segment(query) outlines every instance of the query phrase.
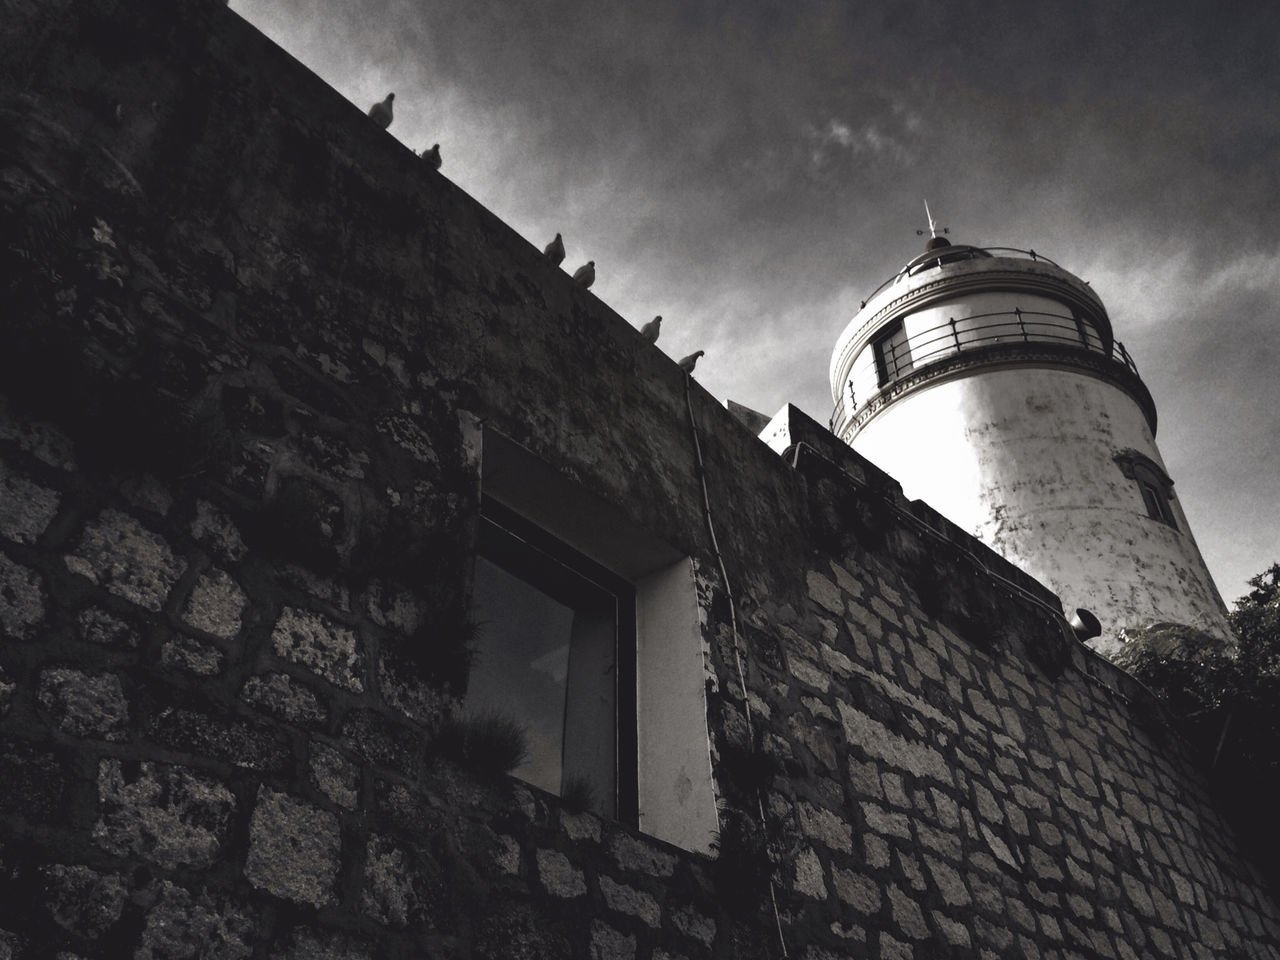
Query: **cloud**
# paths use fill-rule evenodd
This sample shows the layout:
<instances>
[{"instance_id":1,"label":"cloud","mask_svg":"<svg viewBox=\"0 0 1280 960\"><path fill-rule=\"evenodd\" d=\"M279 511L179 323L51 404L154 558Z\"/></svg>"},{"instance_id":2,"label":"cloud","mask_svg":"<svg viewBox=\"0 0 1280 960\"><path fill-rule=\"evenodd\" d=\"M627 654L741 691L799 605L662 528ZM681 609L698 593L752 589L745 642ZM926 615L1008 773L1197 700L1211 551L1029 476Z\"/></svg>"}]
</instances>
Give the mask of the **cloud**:
<instances>
[{"instance_id":1,"label":"cloud","mask_svg":"<svg viewBox=\"0 0 1280 960\"><path fill-rule=\"evenodd\" d=\"M918 117L910 114L895 114L884 122L867 122L856 128L837 118L830 118L823 125L805 124L800 132L808 145L809 162L817 170L827 167L843 154L851 158L882 159L898 166L909 166L914 160L914 155L905 142L910 132L906 122L913 121L917 131L920 125ZM887 129L888 123L896 123L903 129L896 134Z\"/></svg>"}]
</instances>

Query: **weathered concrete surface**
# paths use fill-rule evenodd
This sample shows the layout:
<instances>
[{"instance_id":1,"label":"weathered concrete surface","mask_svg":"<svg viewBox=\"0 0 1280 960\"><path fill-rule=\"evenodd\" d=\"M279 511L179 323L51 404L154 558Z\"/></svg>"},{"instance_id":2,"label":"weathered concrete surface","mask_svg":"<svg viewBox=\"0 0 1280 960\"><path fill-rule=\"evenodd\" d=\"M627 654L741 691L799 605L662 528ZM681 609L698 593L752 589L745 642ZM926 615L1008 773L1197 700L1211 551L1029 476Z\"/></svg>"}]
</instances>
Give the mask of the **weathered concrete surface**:
<instances>
[{"instance_id":1,"label":"weathered concrete surface","mask_svg":"<svg viewBox=\"0 0 1280 960\"><path fill-rule=\"evenodd\" d=\"M1138 405L1120 388L1082 373L1028 368L992 371L931 386L886 408L855 438L856 449L903 481L907 495L920 498L1060 594L1069 608L1084 607L1100 618L1109 640L1121 629L1145 626L1156 620L1188 623L1229 638L1223 603L1205 566L1176 494L1169 502L1177 529L1148 517L1137 482L1125 476L1114 458L1123 451L1136 450L1160 464L1153 434Z\"/></svg>"}]
</instances>

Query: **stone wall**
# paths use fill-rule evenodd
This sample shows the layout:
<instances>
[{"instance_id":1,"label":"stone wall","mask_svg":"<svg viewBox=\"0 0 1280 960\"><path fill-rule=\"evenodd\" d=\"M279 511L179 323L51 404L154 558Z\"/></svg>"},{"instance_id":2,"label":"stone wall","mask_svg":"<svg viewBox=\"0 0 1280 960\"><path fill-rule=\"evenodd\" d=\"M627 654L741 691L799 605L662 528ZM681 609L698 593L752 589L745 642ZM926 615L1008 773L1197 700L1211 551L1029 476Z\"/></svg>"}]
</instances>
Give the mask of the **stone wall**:
<instances>
[{"instance_id":1,"label":"stone wall","mask_svg":"<svg viewBox=\"0 0 1280 960\"><path fill-rule=\"evenodd\" d=\"M0 364L0 954L18 957L776 957L1007 957L1252 957L1280 946L1278 911L1208 802L1203 781L1139 687L1070 640L1053 596L945 521L795 410L774 422L779 458L630 327L495 218L219 4L16 1L0 25L0 201L5 305ZM506 778L478 778L441 755L437 736L462 687L453 660L465 631L480 468L466 425L479 421L520 444L573 484L693 560L707 664L709 732L722 827L718 858L679 850ZM701 479L719 537L708 534Z\"/></svg>"}]
</instances>

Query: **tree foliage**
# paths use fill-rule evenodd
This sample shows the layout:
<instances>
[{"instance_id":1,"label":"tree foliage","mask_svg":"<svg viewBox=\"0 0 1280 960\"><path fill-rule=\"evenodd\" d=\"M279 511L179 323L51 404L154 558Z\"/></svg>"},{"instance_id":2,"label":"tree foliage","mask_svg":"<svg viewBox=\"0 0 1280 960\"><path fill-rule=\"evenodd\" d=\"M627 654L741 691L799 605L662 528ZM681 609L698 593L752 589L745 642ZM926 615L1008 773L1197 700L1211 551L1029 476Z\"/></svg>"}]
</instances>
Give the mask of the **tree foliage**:
<instances>
[{"instance_id":1,"label":"tree foliage","mask_svg":"<svg viewBox=\"0 0 1280 960\"><path fill-rule=\"evenodd\" d=\"M1131 634L1130 641L1115 660L1147 685L1168 710L1207 774L1212 793L1246 849L1274 886L1280 887L1280 832L1275 829L1276 810L1280 810L1280 564L1275 564L1249 581L1252 591L1238 599L1229 619L1238 644L1225 646L1217 639L1185 625L1161 623Z\"/></svg>"}]
</instances>

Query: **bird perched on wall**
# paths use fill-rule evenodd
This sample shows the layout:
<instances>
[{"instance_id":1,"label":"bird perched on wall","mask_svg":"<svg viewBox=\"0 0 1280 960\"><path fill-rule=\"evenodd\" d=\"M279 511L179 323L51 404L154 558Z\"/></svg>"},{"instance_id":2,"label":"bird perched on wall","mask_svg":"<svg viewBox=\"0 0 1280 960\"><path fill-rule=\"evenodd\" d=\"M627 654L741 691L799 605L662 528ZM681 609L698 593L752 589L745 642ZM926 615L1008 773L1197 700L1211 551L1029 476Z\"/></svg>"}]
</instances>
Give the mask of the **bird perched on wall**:
<instances>
[{"instance_id":1,"label":"bird perched on wall","mask_svg":"<svg viewBox=\"0 0 1280 960\"><path fill-rule=\"evenodd\" d=\"M565 258L565 249L561 235L558 231L554 238L544 249L544 255L550 260L553 265L559 265Z\"/></svg>"},{"instance_id":2,"label":"bird perched on wall","mask_svg":"<svg viewBox=\"0 0 1280 960\"><path fill-rule=\"evenodd\" d=\"M389 127L393 119L393 110L392 106L395 94L390 92L386 97L384 101L375 104L368 110L368 116L378 125L384 129Z\"/></svg>"},{"instance_id":3,"label":"bird perched on wall","mask_svg":"<svg viewBox=\"0 0 1280 960\"><path fill-rule=\"evenodd\" d=\"M573 275L573 280L581 285L585 288L589 288L596 279L594 261L588 261L588 263L577 269Z\"/></svg>"},{"instance_id":4,"label":"bird perched on wall","mask_svg":"<svg viewBox=\"0 0 1280 960\"><path fill-rule=\"evenodd\" d=\"M656 343L659 336L662 316L658 315L654 319L647 323L641 328L640 332L643 337L651 343Z\"/></svg>"},{"instance_id":5,"label":"bird perched on wall","mask_svg":"<svg viewBox=\"0 0 1280 960\"><path fill-rule=\"evenodd\" d=\"M442 163L442 157L440 152L439 143L433 145L430 149L423 150L420 156L430 164L437 170L441 169Z\"/></svg>"},{"instance_id":6,"label":"bird perched on wall","mask_svg":"<svg viewBox=\"0 0 1280 960\"><path fill-rule=\"evenodd\" d=\"M702 350L699 350L678 361L678 366L687 374L692 374L698 359L706 353Z\"/></svg>"}]
</instances>

